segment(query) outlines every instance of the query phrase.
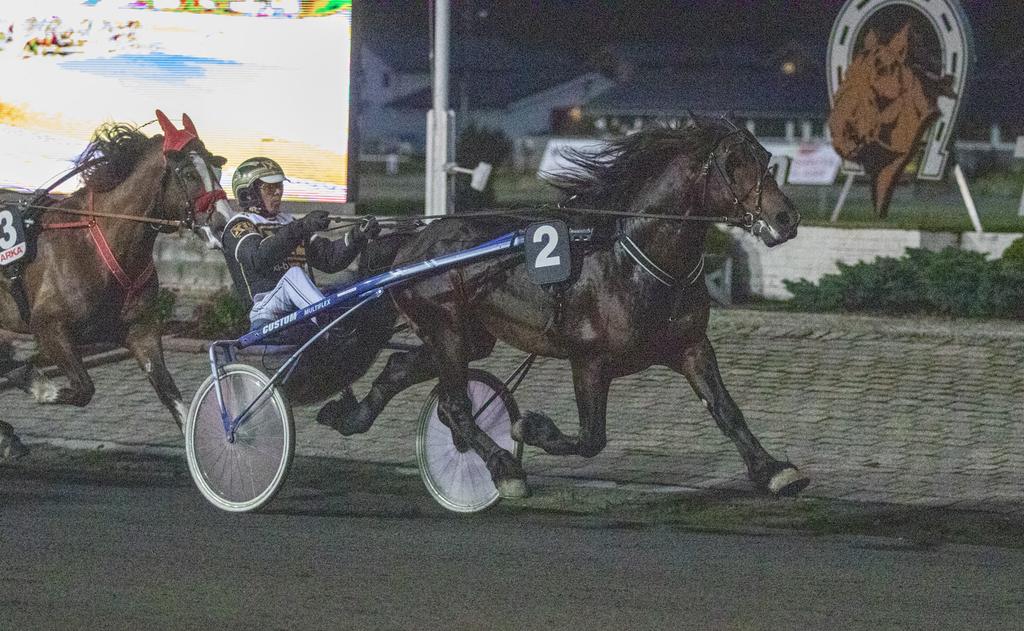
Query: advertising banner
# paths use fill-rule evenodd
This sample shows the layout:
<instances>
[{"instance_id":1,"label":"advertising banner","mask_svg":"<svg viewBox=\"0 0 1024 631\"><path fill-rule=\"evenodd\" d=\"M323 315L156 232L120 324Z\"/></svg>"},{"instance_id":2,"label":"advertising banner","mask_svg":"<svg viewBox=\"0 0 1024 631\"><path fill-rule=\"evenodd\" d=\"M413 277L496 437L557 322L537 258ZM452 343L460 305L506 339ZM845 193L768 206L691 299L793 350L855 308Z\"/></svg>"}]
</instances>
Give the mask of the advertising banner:
<instances>
[{"instance_id":1,"label":"advertising banner","mask_svg":"<svg viewBox=\"0 0 1024 631\"><path fill-rule=\"evenodd\" d=\"M233 167L251 156L267 156L282 164L290 180L285 189L285 200L348 202L349 83L352 0L274 1L166 0L35 0L3 4L0 20L0 187L37 188L66 171L100 124L111 121L142 125L146 134L160 133L152 114L158 107L173 118L189 113L209 150L228 159L222 183L228 191ZM58 192L70 192L81 184L76 178L59 187Z\"/></svg>"}]
</instances>

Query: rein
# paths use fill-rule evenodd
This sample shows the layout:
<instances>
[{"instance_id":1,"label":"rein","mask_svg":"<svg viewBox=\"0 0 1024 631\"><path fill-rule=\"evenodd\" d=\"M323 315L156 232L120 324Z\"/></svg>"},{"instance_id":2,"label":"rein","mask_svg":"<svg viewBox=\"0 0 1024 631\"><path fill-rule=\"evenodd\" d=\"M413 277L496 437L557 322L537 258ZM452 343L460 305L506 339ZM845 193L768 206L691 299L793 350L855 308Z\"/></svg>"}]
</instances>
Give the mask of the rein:
<instances>
[{"instance_id":1,"label":"rein","mask_svg":"<svg viewBox=\"0 0 1024 631\"><path fill-rule=\"evenodd\" d=\"M361 215L329 218L334 223L344 224L327 230L338 230L353 224L358 224L370 217L375 217L379 223L408 223L412 221L433 221L447 219L467 219L512 216L534 214L548 210L552 210L589 215L627 218L660 219L687 222L697 222L716 223L744 227L744 220L725 216L712 216L676 215L619 211L600 209L543 205L538 208L520 208L497 211L472 212L442 215L414 215L392 216Z\"/></svg>"},{"instance_id":2,"label":"rein","mask_svg":"<svg viewBox=\"0 0 1024 631\"><path fill-rule=\"evenodd\" d=\"M44 212L53 212L90 217L98 217L118 219L150 224L170 226L178 228L184 227L187 222L180 220L170 220L119 214L59 208L49 206L29 205L24 207L40 210ZM64 227L65 224L43 224L43 229L60 227ZM79 224L86 224L89 222L76 222L75 227Z\"/></svg>"}]
</instances>

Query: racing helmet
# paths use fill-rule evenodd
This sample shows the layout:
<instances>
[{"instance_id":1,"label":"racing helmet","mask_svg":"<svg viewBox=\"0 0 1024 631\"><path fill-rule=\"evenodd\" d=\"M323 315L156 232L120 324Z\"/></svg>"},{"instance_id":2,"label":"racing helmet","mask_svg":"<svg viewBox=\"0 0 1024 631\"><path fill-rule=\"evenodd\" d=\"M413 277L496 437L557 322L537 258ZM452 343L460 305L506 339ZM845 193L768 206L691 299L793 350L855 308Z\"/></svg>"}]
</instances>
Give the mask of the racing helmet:
<instances>
[{"instance_id":1,"label":"racing helmet","mask_svg":"<svg viewBox=\"0 0 1024 631\"><path fill-rule=\"evenodd\" d=\"M263 157L253 157L242 162L236 169L232 177L231 186L235 198L243 210L254 207L261 211L265 211L258 188L259 182L274 183L279 183L287 180L283 170L277 162L269 158Z\"/></svg>"}]
</instances>

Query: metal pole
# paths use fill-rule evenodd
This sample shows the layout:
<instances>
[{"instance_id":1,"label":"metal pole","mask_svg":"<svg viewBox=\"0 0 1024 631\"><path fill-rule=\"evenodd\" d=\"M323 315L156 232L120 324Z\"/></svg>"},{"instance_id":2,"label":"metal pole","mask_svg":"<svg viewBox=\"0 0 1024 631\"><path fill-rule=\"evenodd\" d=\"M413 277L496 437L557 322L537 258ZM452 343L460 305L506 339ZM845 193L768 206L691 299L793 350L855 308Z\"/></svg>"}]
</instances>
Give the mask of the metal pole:
<instances>
[{"instance_id":1,"label":"metal pole","mask_svg":"<svg viewBox=\"0 0 1024 631\"><path fill-rule=\"evenodd\" d=\"M450 116L448 107L449 99L448 89L449 75L449 43L450 35L449 24L450 12L448 0L434 0L434 46L432 52L432 108L427 117L427 147L425 212L429 215L440 215L449 213L448 176L445 166L449 161L448 153Z\"/></svg>"},{"instance_id":2,"label":"metal pole","mask_svg":"<svg viewBox=\"0 0 1024 631\"><path fill-rule=\"evenodd\" d=\"M852 187L854 179L854 174L848 174L840 193L838 200L831 217L831 223L836 223L838 219L841 210Z\"/></svg>"},{"instance_id":3,"label":"metal pole","mask_svg":"<svg viewBox=\"0 0 1024 631\"><path fill-rule=\"evenodd\" d=\"M982 233L983 231L977 211L966 181L963 171L959 163L955 163L954 174L970 218L976 233Z\"/></svg>"},{"instance_id":4,"label":"metal pole","mask_svg":"<svg viewBox=\"0 0 1024 631\"><path fill-rule=\"evenodd\" d=\"M1024 216L1024 190L1022 190L1022 193L1019 207L1018 212L1018 216Z\"/></svg>"}]
</instances>

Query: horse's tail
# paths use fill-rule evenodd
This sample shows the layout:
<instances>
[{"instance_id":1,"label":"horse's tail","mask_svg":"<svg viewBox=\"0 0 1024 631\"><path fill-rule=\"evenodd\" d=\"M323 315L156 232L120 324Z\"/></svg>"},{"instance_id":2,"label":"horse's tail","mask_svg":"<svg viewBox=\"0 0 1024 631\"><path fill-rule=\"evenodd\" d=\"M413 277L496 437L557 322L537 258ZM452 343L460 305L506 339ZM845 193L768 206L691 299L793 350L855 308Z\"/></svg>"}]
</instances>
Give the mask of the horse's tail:
<instances>
[{"instance_id":1,"label":"horse's tail","mask_svg":"<svg viewBox=\"0 0 1024 631\"><path fill-rule=\"evenodd\" d=\"M360 256L358 265L359 277L364 278L389 270L392 266L400 249L412 239L418 232L417 228L411 227L400 227L393 231L369 241Z\"/></svg>"}]
</instances>

